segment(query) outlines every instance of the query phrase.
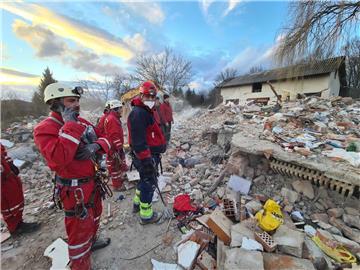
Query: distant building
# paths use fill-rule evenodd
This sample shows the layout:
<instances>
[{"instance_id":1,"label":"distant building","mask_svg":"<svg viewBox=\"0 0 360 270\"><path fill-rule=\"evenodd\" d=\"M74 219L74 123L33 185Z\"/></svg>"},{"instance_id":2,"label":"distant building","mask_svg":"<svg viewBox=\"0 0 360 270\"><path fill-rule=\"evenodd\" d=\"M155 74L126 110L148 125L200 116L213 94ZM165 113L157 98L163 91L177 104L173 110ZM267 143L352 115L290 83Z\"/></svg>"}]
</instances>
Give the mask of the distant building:
<instances>
[{"instance_id":1,"label":"distant building","mask_svg":"<svg viewBox=\"0 0 360 270\"><path fill-rule=\"evenodd\" d=\"M231 101L242 105L252 100L258 103L269 104L276 101L276 97L267 83L269 81L272 85L282 100L290 99L291 100L296 99L297 95L309 96L314 95L324 97L339 96L345 96L346 94L344 86L346 82L345 75L345 57L337 57L306 64L302 64L255 73L247 75L239 76L221 85L221 95L225 102Z\"/></svg>"}]
</instances>

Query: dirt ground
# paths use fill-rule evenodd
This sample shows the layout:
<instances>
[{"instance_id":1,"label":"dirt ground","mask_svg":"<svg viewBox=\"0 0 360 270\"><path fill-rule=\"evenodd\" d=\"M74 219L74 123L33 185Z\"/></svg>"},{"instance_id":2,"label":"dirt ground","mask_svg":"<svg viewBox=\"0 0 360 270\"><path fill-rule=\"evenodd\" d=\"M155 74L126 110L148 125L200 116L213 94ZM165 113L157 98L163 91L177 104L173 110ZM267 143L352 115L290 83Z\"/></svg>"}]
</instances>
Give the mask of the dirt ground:
<instances>
[{"instance_id":1,"label":"dirt ground","mask_svg":"<svg viewBox=\"0 0 360 270\"><path fill-rule=\"evenodd\" d=\"M172 247L164 244L162 240L168 224L165 222L159 225L151 225L143 226L138 223L138 215L131 214L132 206L132 197L134 193L134 189L125 193L125 200L114 202L120 193L114 193L114 196L104 202L103 220L106 220L107 210L107 206L110 202L113 215L112 220L108 218L108 224L101 224L101 236L111 237L111 244L104 249L96 251L92 255L92 269L97 270L104 269L152 269L151 258L164 262L176 262L176 254ZM48 210L56 212L56 217L49 222L42 222L42 226L40 230L34 234L8 239L2 246L3 249L12 244L14 248L2 252L1 268L10 270L23 269L49 269L51 265L51 259L43 256L44 250L55 240L59 237L66 238L62 211L58 210ZM176 238L171 242L173 244L180 239L180 233L172 226L176 221L172 221L169 227L170 233ZM142 254L151 249L159 244L159 246L145 255L132 260L127 260ZM162 203L158 202L154 204L154 209L162 209Z\"/></svg>"}]
</instances>

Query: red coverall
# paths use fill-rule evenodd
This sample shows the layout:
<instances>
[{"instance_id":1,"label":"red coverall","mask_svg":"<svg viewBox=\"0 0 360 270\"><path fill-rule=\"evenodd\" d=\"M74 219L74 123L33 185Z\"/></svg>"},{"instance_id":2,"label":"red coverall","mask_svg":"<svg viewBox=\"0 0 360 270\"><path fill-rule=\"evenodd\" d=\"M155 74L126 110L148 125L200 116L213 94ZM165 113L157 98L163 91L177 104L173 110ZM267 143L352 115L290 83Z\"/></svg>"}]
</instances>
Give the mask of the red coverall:
<instances>
[{"instance_id":1,"label":"red coverall","mask_svg":"<svg viewBox=\"0 0 360 270\"><path fill-rule=\"evenodd\" d=\"M108 115L108 111L104 110L104 112L102 116L101 116L97 125L97 129L103 134L104 134L104 124L105 120Z\"/></svg>"},{"instance_id":2,"label":"red coverall","mask_svg":"<svg viewBox=\"0 0 360 270\"><path fill-rule=\"evenodd\" d=\"M77 204L75 194L83 193L83 200L84 204L88 204L92 195L94 196L93 206L87 207L88 213L83 219L74 215L72 216L65 216L65 226L68 237L68 246L71 269L80 270L86 270L90 269L90 250L92 245L95 240L101 214L102 210L102 205L100 193L94 180L95 172L95 168L92 160L78 160L74 159L76 153L81 142L81 138L87 126L91 124L87 121L79 117L79 122L70 122L64 123L60 114L55 112L51 112L49 117L38 124L34 130L34 140L41 153L44 157L50 169L55 172L57 176L67 179L69 185L64 185L57 182L56 189L65 212L73 211ZM98 138L97 142L106 153L110 148L109 142L104 138L99 138L102 135L97 132ZM87 178L90 180L85 183L76 183L83 178Z\"/></svg>"},{"instance_id":3,"label":"red coverall","mask_svg":"<svg viewBox=\"0 0 360 270\"><path fill-rule=\"evenodd\" d=\"M172 109L171 105L167 102L164 101L160 106L160 111L161 121L162 121L161 125L164 135L166 139L166 143L168 144L170 140L171 134L171 125L173 121L173 116Z\"/></svg>"},{"instance_id":4,"label":"red coverall","mask_svg":"<svg viewBox=\"0 0 360 270\"><path fill-rule=\"evenodd\" d=\"M164 123L161 124L170 123L173 121L173 114L171 105L167 102L163 102L160 106L160 110L161 116L164 122Z\"/></svg>"},{"instance_id":5,"label":"red coverall","mask_svg":"<svg viewBox=\"0 0 360 270\"><path fill-rule=\"evenodd\" d=\"M161 125L161 121L160 110L160 106L156 107L154 107L153 111L153 115L156 122L159 126Z\"/></svg>"},{"instance_id":6,"label":"red coverall","mask_svg":"<svg viewBox=\"0 0 360 270\"><path fill-rule=\"evenodd\" d=\"M16 168L12 170L11 166L14 166L11 158L7 156L7 153L4 146L1 143L1 213L10 233L14 232L19 224L22 222L22 215L24 207L24 199L22 185L20 178L17 176L18 172L14 171Z\"/></svg>"},{"instance_id":7,"label":"red coverall","mask_svg":"<svg viewBox=\"0 0 360 270\"><path fill-rule=\"evenodd\" d=\"M104 123L104 130L107 137L110 142L112 151L108 154L107 159L107 165L110 177L111 177L113 186L115 189L119 189L122 187L124 179L124 174L128 169L126 164L124 150L123 152L124 137L123 132L122 125L117 112L111 111L107 116Z\"/></svg>"}]
</instances>

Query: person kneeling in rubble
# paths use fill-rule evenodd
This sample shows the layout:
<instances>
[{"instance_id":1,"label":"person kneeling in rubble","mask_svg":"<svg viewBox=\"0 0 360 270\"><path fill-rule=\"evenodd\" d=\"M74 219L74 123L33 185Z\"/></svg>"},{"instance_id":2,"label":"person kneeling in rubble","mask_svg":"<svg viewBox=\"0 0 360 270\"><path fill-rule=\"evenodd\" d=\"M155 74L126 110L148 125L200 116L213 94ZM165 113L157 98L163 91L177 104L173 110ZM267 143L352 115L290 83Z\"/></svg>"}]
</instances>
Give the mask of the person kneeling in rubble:
<instances>
[{"instance_id":1,"label":"person kneeling in rubble","mask_svg":"<svg viewBox=\"0 0 360 270\"><path fill-rule=\"evenodd\" d=\"M158 213L153 211L152 206L152 200L154 191L157 184L158 165L161 161L161 153L164 153L166 149L166 142L161 130L154 118L153 113L153 109L157 92L157 88L150 80L142 84L140 88L140 96L133 99L131 105L134 107L128 117L128 140L132 150L133 163L135 167L139 172L140 176L140 180L137 187L133 201L134 205L133 210L134 213L140 212L140 223L144 225L157 222L162 216Z\"/></svg>"},{"instance_id":2,"label":"person kneeling in rubble","mask_svg":"<svg viewBox=\"0 0 360 270\"><path fill-rule=\"evenodd\" d=\"M34 130L34 140L50 169L56 173L55 179L56 183L54 194L56 204L64 209L65 215L65 226L68 237L68 246L71 269L76 269L86 270L90 269L90 257L91 251L108 246L111 238L100 239L96 237L102 210L102 198L104 194L104 187L96 172L98 168L97 161L97 154L101 155L108 152L110 148L109 142L87 121L79 116L80 107L79 100L83 92L81 87L72 88L62 83L52 83L45 88L44 95L44 102L50 106L50 116L38 124Z\"/></svg>"},{"instance_id":3,"label":"person kneeling in rubble","mask_svg":"<svg viewBox=\"0 0 360 270\"><path fill-rule=\"evenodd\" d=\"M0 143L1 147L1 213L9 231L11 235L17 235L25 233L30 233L35 231L39 229L40 224L36 223L32 223L24 222L23 220L24 198L22 184L19 176L19 170L13 163L13 161L7 154L5 147Z\"/></svg>"},{"instance_id":4,"label":"person kneeling in rubble","mask_svg":"<svg viewBox=\"0 0 360 270\"><path fill-rule=\"evenodd\" d=\"M122 114L122 103L117 100L112 100L108 102L109 111L104 123L104 130L107 137L111 144L112 148L111 153L108 154L107 159L107 166L114 190L119 191L123 191L124 189L123 185L125 173L128 169L125 158L125 154L123 149L124 139L122 124L120 119Z\"/></svg>"}]
</instances>

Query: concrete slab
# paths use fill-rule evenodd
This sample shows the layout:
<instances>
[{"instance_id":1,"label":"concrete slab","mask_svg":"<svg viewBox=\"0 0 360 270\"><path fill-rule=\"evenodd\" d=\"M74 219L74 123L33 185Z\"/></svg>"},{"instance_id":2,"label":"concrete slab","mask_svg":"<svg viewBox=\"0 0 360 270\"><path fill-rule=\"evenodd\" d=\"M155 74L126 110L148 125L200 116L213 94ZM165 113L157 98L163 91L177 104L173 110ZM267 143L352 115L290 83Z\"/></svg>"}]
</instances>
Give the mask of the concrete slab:
<instances>
[{"instance_id":1,"label":"concrete slab","mask_svg":"<svg viewBox=\"0 0 360 270\"><path fill-rule=\"evenodd\" d=\"M242 245L242 241L243 237L246 237L250 239L255 239L254 232L247 227L245 222L241 222L235 225L231 226L231 242L230 246L233 247L239 247Z\"/></svg>"},{"instance_id":2,"label":"concrete slab","mask_svg":"<svg viewBox=\"0 0 360 270\"><path fill-rule=\"evenodd\" d=\"M232 141L232 145L242 152L250 154L260 155L263 156L265 151L271 151L273 157L277 159L295 164L319 171L329 178L355 185L359 185L360 179L360 168L356 168L345 162L336 162L321 156L304 158L303 156L297 153L292 153L284 151L281 146L266 140L262 140L257 138L247 137L240 132L233 135Z\"/></svg>"},{"instance_id":3,"label":"concrete slab","mask_svg":"<svg viewBox=\"0 0 360 270\"><path fill-rule=\"evenodd\" d=\"M284 225L281 225L273 236L273 240L277 243L278 247L278 251L279 250L283 253L295 256L300 258L302 257L302 253L304 240L304 233L291 229Z\"/></svg>"},{"instance_id":4,"label":"concrete slab","mask_svg":"<svg viewBox=\"0 0 360 270\"><path fill-rule=\"evenodd\" d=\"M315 269L311 261L309 260L297 258L290 256L271 253L263 253L264 269L267 270L315 270Z\"/></svg>"},{"instance_id":5,"label":"concrete slab","mask_svg":"<svg viewBox=\"0 0 360 270\"><path fill-rule=\"evenodd\" d=\"M238 248L234 248L226 251L226 257L224 266L224 270L262 270L264 269L262 252L256 251L249 251Z\"/></svg>"},{"instance_id":6,"label":"concrete slab","mask_svg":"<svg viewBox=\"0 0 360 270\"><path fill-rule=\"evenodd\" d=\"M217 269L224 269L224 267L226 256L226 251L229 250L229 247L224 244L220 239L217 239L217 254L216 263Z\"/></svg>"},{"instance_id":7,"label":"concrete slab","mask_svg":"<svg viewBox=\"0 0 360 270\"><path fill-rule=\"evenodd\" d=\"M178 246L177 250L178 252L178 264L181 266L185 269L191 269L195 260L197 255L200 248L200 245L195 242L191 241L188 241Z\"/></svg>"}]
</instances>

